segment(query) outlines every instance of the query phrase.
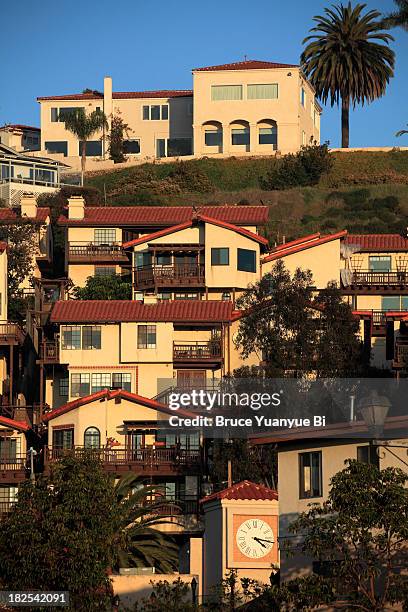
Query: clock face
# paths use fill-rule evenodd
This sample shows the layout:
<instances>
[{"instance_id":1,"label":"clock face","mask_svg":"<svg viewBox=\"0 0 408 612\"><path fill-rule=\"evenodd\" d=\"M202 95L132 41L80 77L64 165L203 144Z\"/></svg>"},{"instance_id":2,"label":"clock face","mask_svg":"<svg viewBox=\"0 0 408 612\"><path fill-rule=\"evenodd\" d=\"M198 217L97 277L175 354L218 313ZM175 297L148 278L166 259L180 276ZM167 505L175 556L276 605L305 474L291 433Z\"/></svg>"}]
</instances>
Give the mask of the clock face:
<instances>
[{"instance_id":1,"label":"clock face","mask_svg":"<svg viewBox=\"0 0 408 612\"><path fill-rule=\"evenodd\" d=\"M241 553L251 559L261 559L271 552L275 540L273 531L270 525L262 519L255 517L249 517L239 525L236 531L236 543Z\"/></svg>"}]
</instances>

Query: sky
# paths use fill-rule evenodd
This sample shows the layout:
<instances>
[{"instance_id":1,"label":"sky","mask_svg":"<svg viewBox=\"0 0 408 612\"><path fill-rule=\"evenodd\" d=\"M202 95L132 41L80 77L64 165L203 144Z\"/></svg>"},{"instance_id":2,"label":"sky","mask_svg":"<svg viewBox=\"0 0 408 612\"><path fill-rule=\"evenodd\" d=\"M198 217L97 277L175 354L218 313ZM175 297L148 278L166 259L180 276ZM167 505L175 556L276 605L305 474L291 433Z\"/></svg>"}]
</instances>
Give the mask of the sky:
<instances>
[{"instance_id":1,"label":"sky","mask_svg":"<svg viewBox=\"0 0 408 612\"><path fill-rule=\"evenodd\" d=\"M15 0L2 6L3 23L18 24L13 30L13 41L9 40L5 48L6 60L2 62L2 77L0 81L0 123L20 123L39 126L39 105L36 101L37 96L58 95L81 92L85 88L103 90L103 76L112 76L114 91L129 91L163 89L188 89L192 87L191 70L196 67L253 59L298 64L303 39L313 24L313 16L321 14L330 1L313 0L171 0L95 0ZM408 124L407 100L408 96L408 33L398 28L391 31L395 39L391 45L396 54L395 76L390 82L384 97L365 107L357 107L350 116L350 146L408 146L408 136L396 138L394 133ZM327 104L324 108L321 124L321 141L329 141L332 147L340 146L340 110ZM394 8L393 0L367 0L367 8L387 13Z\"/></svg>"}]
</instances>

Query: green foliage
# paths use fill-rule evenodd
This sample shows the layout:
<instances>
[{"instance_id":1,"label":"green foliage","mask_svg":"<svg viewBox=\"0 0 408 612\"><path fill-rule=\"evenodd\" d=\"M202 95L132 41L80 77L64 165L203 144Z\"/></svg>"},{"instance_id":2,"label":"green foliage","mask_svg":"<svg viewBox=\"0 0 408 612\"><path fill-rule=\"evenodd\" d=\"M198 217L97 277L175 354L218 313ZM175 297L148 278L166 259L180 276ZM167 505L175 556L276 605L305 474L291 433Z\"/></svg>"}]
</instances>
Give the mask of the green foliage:
<instances>
[{"instance_id":1,"label":"green foliage","mask_svg":"<svg viewBox=\"0 0 408 612\"><path fill-rule=\"evenodd\" d=\"M116 163L121 163L127 160L124 154L124 136L129 137L130 127L122 118L118 110L117 113L112 117L110 133L108 134L109 150L110 158Z\"/></svg>"},{"instance_id":2,"label":"green foliage","mask_svg":"<svg viewBox=\"0 0 408 612\"><path fill-rule=\"evenodd\" d=\"M208 176L202 171L190 162L189 161L185 162L181 161L169 174L169 176L176 181L182 191L191 192L207 192L212 190L213 186Z\"/></svg>"},{"instance_id":3,"label":"green foliage","mask_svg":"<svg viewBox=\"0 0 408 612\"><path fill-rule=\"evenodd\" d=\"M277 450L270 445L264 447L257 445L256 446L250 445L246 439L235 439L228 442L216 438L213 443L212 454L210 468L211 480L219 490L227 485L228 461L231 461L233 482L238 482L246 479L253 482L265 484L266 486L276 489L277 477Z\"/></svg>"},{"instance_id":4,"label":"green foliage","mask_svg":"<svg viewBox=\"0 0 408 612\"><path fill-rule=\"evenodd\" d=\"M298 186L307 186L316 185L319 181L322 175L328 173L331 169L333 165L333 159L328 150L327 144L321 145L311 145L303 147L298 153L286 155L273 164L262 183L263 189L285 189Z\"/></svg>"},{"instance_id":5,"label":"green foliage","mask_svg":"<svg viewBox=\"0 0 408 612\"><path fill-rule=\"evenodd\" d=\"M296 607L280 608L294 610L310 610L311 603L367 611L408 608L408 576L400 569L408 566L408 554L406 543L408 536L408 475L400 469L388 468L381 470L372 465L349 460L346 467L332 478L330 492L326 503L311 505L309 510L301 514L291 527L292 533L302 535L301 549L303 553L319 561L324 569L320 576L299 579L284 584L285 590L280 593L284 598L289 593L295 594Z\"/></svg>"},{"instance_id":6,"label":"green foliage","mask_svg":"<svg viewBox=\"0 0 408 612\"><path fill-rule=\"evenodd\" d=\"M14 321L19 321L25 317L26 303L21 285L25 280L28 286L32 285L35 261L33 254L37 251L38 245L38 235L39 227L31 223L23 221L0 225L0 240L8 242L8 319Z\"/></svg>"},{"instance_id":7,"label":"green foliage","mask_svg":"<svg viewBox=\"0 0 408 612\"><path fill-rule=\"evenodd\" d=\"M151 582L152 586L152 594L148 597L144 598L134 606L134 612L192 612L198 608L191 603L191 585L182 581L180 577L170 582L164 579L155 583Z\"/></svg>"},{"instance_id":8,"label":"green foliage","mask_svg":"<svg viewBox=\"0 0 408 612\"><path fill-rule=\"evenodd\" d=\"M401 27L408 32L408 0L393 0L396 6L396 10L386 15L382 25L386 28Z\"/></svg>"},{"instance_id":9,"label":"green foliage","mask_svg":"<svg viewBox=\"0 0 408 612\"><path fill-rule=\"evenodd\" d=\"M75 287L72 292L73 299L86 300L128 300L132 299L132 289L131 282L125 279L120 275L112 275L108 276L89 276L84 287Z\"/></svg>"},{"instance_id":10,"label":"green foliage","mask_svg":"<svg viewBox=\"0 0 408 612\"><path fill-rule=\"evenodd\" d=\"M361 360L361 351L358 336L358 326L352 315L350 306L343 302L340 292L334 284L330 284L317 298L313 299L313 284L311 272L297 269L292 278L282 260L278 260L271 272L263 276L261 280L245 290L237 302L237 307L246 311L246 315L241 318L236 338L236 343L245 359L253 352L263 361L265 373L271 377L292 375L299 378L314 372L318 377L352 375L360 370Z\"/></svg>"},{"instance_id":11,"label":"green foliage","mask_svg":"<svg viewBox=\"0 0 408 612\"><path fill-rule=\"evenodd\" d=\"M0 584L3 589L18 590L66 590L70 592L70 609L75 611L106 610L110 601L111 587L107 572L112 565L114 549L115 528L119 520L119 507L115 500L114 487L109 477L104 474L100 463L91 456L85 456L80 460L67 457L55 466L49 478L42 477L34 484L26 481L19 488L18 500L12 512L3 520L0 532Z\"/></svg>"}]
</instances>

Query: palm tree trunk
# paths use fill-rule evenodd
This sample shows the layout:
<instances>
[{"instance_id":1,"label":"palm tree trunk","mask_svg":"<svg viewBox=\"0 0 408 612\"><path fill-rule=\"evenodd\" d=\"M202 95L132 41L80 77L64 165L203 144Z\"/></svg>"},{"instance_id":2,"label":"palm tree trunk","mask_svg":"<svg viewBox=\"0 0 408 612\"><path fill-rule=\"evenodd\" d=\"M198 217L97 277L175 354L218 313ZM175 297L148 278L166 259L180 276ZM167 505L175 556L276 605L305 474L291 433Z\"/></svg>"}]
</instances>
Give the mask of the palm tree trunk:
<instances>
[{"instance_id":1,"label":"palm tree trunk","mask_svg":"<svg viewBox=\"0 0 408 612\"><path fill-rule=\"evenodd\" d=\"M81 186L85 185L84 184L84 174L86 166L86 140L83 140L81 146Z\"/></svg>"},{"instance_id":2,"label":"palm tree trunk","mask_svg":"<svg viewBox=\"0 0 408 612\"><path fill-rule=\"evenodd\" d=\"M341 118L342 140L342 148L349 148L349 97L345 98L342 98Z\"/></svg>"}]
</instances>

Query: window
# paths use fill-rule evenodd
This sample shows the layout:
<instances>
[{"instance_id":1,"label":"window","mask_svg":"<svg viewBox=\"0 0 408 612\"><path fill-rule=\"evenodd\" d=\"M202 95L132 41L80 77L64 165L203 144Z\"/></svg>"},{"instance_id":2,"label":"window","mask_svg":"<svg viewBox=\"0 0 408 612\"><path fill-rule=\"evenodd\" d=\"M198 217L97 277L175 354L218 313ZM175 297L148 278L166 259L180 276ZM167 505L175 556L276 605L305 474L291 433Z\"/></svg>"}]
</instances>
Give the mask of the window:
<instances>
[{"instance_id":1,"label":"window","mask_svg":"<svg viewBox=\"0 0 408 612\"><path fill-rule=\"evenodd\" d=\"M60 378L59 381L59 395L62 397L68 397L69 395L69 379L68 377L66 378Z\"/></svg>"},{"instance_id":2,"label":"window","mask_svg":"<svg viewBox=\"0 0 408 612\"><path fill-rule=\"evenodd\" d=\"M100 448L100 432L98 428L94 427L88 427L84 433L84 447L88 449L95 449Z\"/></svg>"},{"instance_id":3,"label":"window","mask_svg":"<svg viewBox=\"0 0 408 612\"><path fill-rule=\"evenodd\" d=\"M91 393L95 393L111 387L111 373L92 373L91 386Z\"/></svg>"},{"instance_id":4,"label":"window","mask_svg":"<svg viewBox=\"0 0 408 612\"><path fill-rule=\"evenodd\" d=\"M361 446L357 447L357 461L364 463L373 465L379 468L379 458L376 447L370 445Z\"/></svg>"},{"instance_id":5,"label":"window","mask_svg":"<svg viewBox=\"0 0 408 612\"><path fill-rule=\"evenodd\" d=\"M68 146L67 141L45 141L44 146L48 153L61 153L65 156L67 156L68 152Z\"/></svg>"},{"instance_id":6,"label":"window","mask_svg":"<svg viewBox=\"0 0 408 612\"><path fill-rule=\"evenodd\" d=\"M71 397L84 397L90 394L90 373L79 373L77 374L71 374Z\"/></svg>"},{"instance_id":7,"label":"window","mask_svg":"<svg viewBox=\"0 0 408 612\"><path fill-rule=\"evenodd\" d=\"M124 140L123 143L123 150L124 154L139 154L141 149L140 148L140 140L138 139L133 139L129 140Z\"/></svg>"},{"instance_id":8,"label":"window","mask_svg":"<svg viewBox=\"0 0 408 612\"><path fill-rule=\"evenodd\" d=\"M161 301L170 300L172 299L172 295L171 291L162 291L157 294L157 299Z\"/></svg>"},{"instance_id":9,"label":"window","mask_svg":"<svg viewBox=\"0 0 408 612\"><path fill-rule=\"evenodd\" d=\"M220 248L211 248L211 265L216 266L229 265L229 248L225 247Z\"/></svg>"},{"instance_id":10,"label":"window","mask_svg":"<svg viewBox=\"0 0 408 612\"><path fill-rule=\"evenodd\" d=\"M277 149L277 126L273 126L265 128L259 128L259 144L273 144L273 149Z\"/></svg>"},{"instance_id":11,"label":"window","mask_svg":"<svg viewBox=\"0 0 408 612\"><path fill-rule=\"evenodd\" d=\"M231 301L231 293L229 292L223 292L222 295L222 301Z\"/></svg>"},{"instance_id":12,"label":"window","mask_svg":"<svg viewBox=\"0 0 408 612\"><path fill-rule=\"evenodd\" d=\"M232 129L231 132L231 137L232 145L249 145L250 143L250 132L249 128L241 128L239 129Z\"/></svg>"},{"instance_id":13,"label":"window","mask_svg":"<svg viewBox=\"0 0 408 612\"><path fill-rule=\"evenodd\" d=\"M389 311L387 310L394 311L398 311L402 308L400 308L401 304L401 296L394 296L384 297L383 295L382 300L382 310Z\"/></svg>"},{"instance_id":14,"label":"window","mask_svg":"<svg viewBox=\"0 0 408 612\"><path fill-rule=\"evenodd\" d=\"M12 460L17 458L17 443L19 447L18 441L19 442L17 438L10 438L0 438L0 456L4 459L8 459ZM20 447L18 450L20 451Z\"/></svg>"},{"instance_id":15,"label":"window","mask_svg":"<svg viewBox=\"0 0 408 612\"><path fill-rule=\"evenodd\" d=\"M391 256L369 256L369 270L373 272L391 272Z\"/></svg>"},{"instance_id":16,"label":"window","mask_svg":"<svg viewBox=\"0 0 408 612\"><path fill-rule=\"evenodd\" d=\"M169 108L167 103L163 105L146 105L142 107L142 114L143 120L168 120L169 116Z\"/></svg>"},{"instance_id":17,"label":"window","mask_svg":"<svg viewBox=\"0 0 408 612\"><path fill-rule=\"evenodd\" d=\"M243 89L242 85L212 85L211 88L211 97L212 101L235 100L242 100L243 96Z\"/></svg>"},{"instance_id":18,"label":"window","mask_svg":"<svg viewBox=\"0 0 408 612\"><path fill-rule=\"evenodd\" d=\"M96 276L101 277L99 276L106 277L116 275L116 267L114 266L95 266L94 271L94 276Z\"/></svg>"},{"instance_id":19,"label":"window","mask_svg":"<svg viewBox=\"0 0 408 612\"><path fill-rule=\"evenodd\" d=\"M8 179L13 177L14 175L14 166L4 165L6 164L1 164L0 167L0 179Z\"/></svg>"},{"instance_id":20,"label":"window","mask_svg":"<svg viewBox=\"0 0 408 612\"><path fill-rule=\"evenodd\" d=\"M53 447L56 449L70 449L73 447L74 437L74 432L73 428L69 428L65 429L53 429Z\"/></svg>"},{"instance_id":21,"label":"window","mask_svg":"<svg viewBox=\"0 0 408 612\"><path fill-rule=\"evenodd\" d=\"M143 349L152 348L156 348L156 325L138 325L138 348Z\"/></svg>"},{"instance_id":22,"label":"window","mask_svg":"<svg viewBox=\"0 0 408 612\"><path fill-rule=\"evenodd\" d=\"M83 107L66 107L62 108L52 108L51 111L51 121L54 122L64 122L65 117L68 115L75 113L79 110L85 108Z\"/></svg>"},{"instance_id":23,"label":"window","mask_svg":"<svg viewBox=\"0 0 408 612\"><path fill-rule=\"evenodd\" d=\"M51 122L58 122L59 109L54 107L52 107L51 110Z\"/></svg>"},{"instance_id":24,"label":"window","mask_svg":"<svg viewBox=\"0 0 408 612\"><path fill-rule=\"evenodd\" d=\"M82 349L84 350L101 349L101 326L82 326Z\"/></svg>"},{"instance_id":25,"label":"window","mask_svg":"<svg viewBox=\"0 0 408 612\"><path fill-rule=\"evenodd\" d=\"M62 326L62 349L67 350L81 350L81 326Z\"/></svg>"},{"instance_id":26,"label":"window","mask_svg":"<svg viewBox=\"0 0 408 612\"><path fill-rule=\"evenodd\" d=\"M139 252L134 254L134 258L135 266L137 269L142 268L146 266L151 266L152 261L151 260L151 253L149 252L143 252L141 253Z\"/></svg>"},{"instance_id":27,"label":"window","mask_svg":"<svg viewBox=\"0 0 408 612\"><path fill-rule=\"evenodd\" d=\"M189 292L187 293L175 293L174 299L178 301L179 300L197 300L201 299L200 295L196 292Z\"/></svg>"},{"instance_id":28,"label":"window","mask_svg":"<svg viewBox=\"0 0 408 612\"><path fill-rule=\"evenodd\" d=\"M223 137L222 132L222 130L212 129L207 129L209 130L205 130L205 145L208 146L221 146L222 144Z\"/></svg>"},{"instance_id":29,"label":"window","mask_svg":"<svg viewBox=\"0 0 408 612\"><path fill-rule=\"evenodd\" d=\"M247 99L274 99L278 98L278 84L277 83L273 84L251 84L247 86Z\"/></svg>"},{"instance_id":30,"label":"window","mask_svg":"<svg viewBox=\"0 0 408 612\"><path fill-rule=\"evenodd\" d=\"M95 141L87 141L85 147L85 152L86 156L101 156L102 154L102 142L101 140L97 140ZM83 141L79 141L78 146L79 148L78 153L81 157L82 153L82 145Z\"/></svg>"},{"instance_id":31,"label":"window","mask_svg":"<svg viewBox=\"0 0 408 612\"><path fill-rule=\"evenodd\" d=\"M122 389L126 391L131 392L131 373L112 373L112 388L117 389Z\"/></svg>"},{"instance_id":32,"label":"window","mask_svg":"<svg viewBox=\"0 0 408 612\"><path fill-rule=\"evenodd\" d=\"M305 498L318 497L322 496L322 455L321 451L313 451L315 452L299 453L300 489L300 498Z\"/></svg>"},{"instance_id":33,"label":"window","mask_svg":"<svg viewBox=\"0 0 408 612\"><path fill-rule=\"evenodd\" d=\"M306 93L303 87L302 86L300 93L300 100L303 107L307 106L306 105Z\"/></svg>"},{"instance_id":34,"label":"window","mask_svg":"<svg viewBox=\"0 0 408 612\"><path fill-rule=\"evenodd\" d=\"M94 241L96 245L113 245L116 241L116 229L100 228L102 229L94 229Z\"/></svg>"},{"instance_id":35,"label":"window","mask_svg":"<svg viewBox=\"0 0 408 612\"><path fill-rule=\"evenodd\" d=\"M192 147L192 138L169 138L167 141L167 157L175 157L179 156L192 155L193 152Z\"/></svg>"},{"instance_id":36,"label":"window","mask_svg":"<svg viewBox=\"0 0 408 612\"><path fill-rule=\"evenodd\" d=\"M156 255L156 261L157 265L171 265L171 255L168 253L162 253Z\"/></svg>"},{"instance_id":37,"label":"window","mask_svg":"<svg viewBox=\"0 0 408 612\"><path fill-rule=\"evenodd\" d=\"M237 269L241 271L252 272L256 272L256 251L246 249L242 249L238 248L237 251Z\"/></svg>"}]
</instances>

